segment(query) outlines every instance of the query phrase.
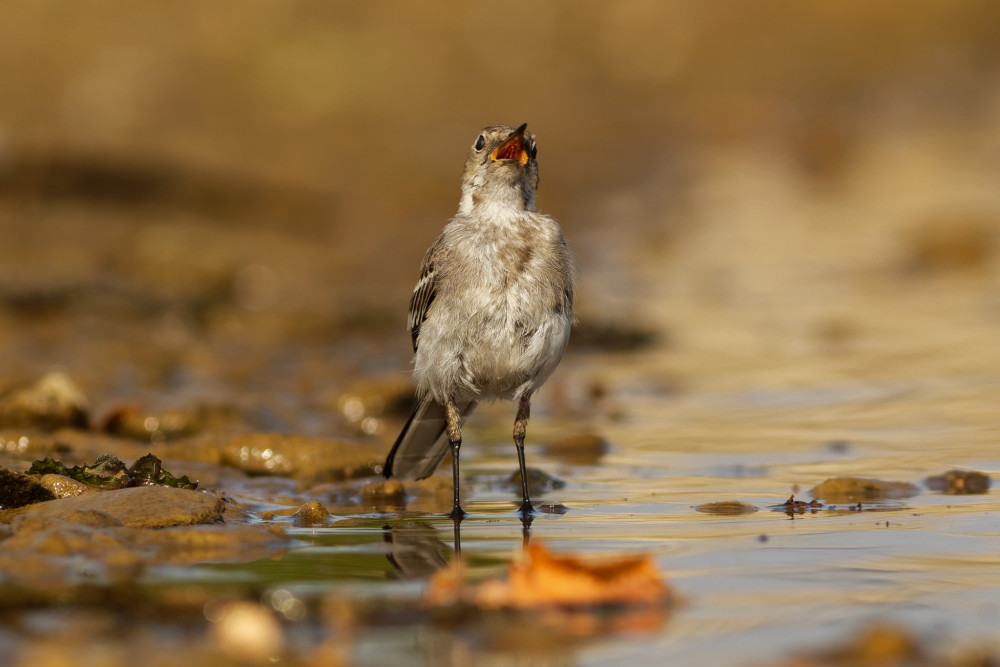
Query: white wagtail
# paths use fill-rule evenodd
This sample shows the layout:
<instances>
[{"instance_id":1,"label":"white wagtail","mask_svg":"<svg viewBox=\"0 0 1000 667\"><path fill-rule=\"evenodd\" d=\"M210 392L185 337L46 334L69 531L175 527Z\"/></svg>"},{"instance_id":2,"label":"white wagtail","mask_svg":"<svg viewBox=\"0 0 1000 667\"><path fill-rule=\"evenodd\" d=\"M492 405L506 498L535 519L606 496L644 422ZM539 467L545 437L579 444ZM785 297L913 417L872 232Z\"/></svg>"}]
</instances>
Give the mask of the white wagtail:
<instances>
[{"instance_id":1,"label":"white wagtail","mask_svg":"<svg viewBox=\"0 0 1000 667\"><path fill-rule=\"evenodd\" d=\"M500 125L485 128L472 145L464 171L458 212L426 252L410 303L408 321L415 353L414 372L418 403L386 459L384 476L424 478L433 473L451 446L454 491L453 519L465 517L459 498L459 456L462 422L480 400L503 398L519 402L513 432L521 474L523 497L520 512L523 518L532 514L524 455L524 442L532 395L556 369L568 342L573 318L573 261L557 221L535 211L535 192L538 182L535 140L523 124L516 128Z\"/></svg>"}]
</instances>

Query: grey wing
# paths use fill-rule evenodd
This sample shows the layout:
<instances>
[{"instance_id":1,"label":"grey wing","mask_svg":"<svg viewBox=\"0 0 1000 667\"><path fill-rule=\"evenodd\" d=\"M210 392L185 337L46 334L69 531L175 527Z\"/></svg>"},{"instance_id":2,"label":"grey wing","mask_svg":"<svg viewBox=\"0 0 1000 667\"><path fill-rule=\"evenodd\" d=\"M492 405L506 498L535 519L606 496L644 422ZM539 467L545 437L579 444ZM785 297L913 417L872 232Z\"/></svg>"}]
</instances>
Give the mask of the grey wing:
<instances>
[{"instance_id":1,"label":"grey wing","mask_svg":"<svg viewBox=\"0 0 1000 667\"><path fill-rule=\"evenodd\" d=\"M411 333L414 352L418 346L418 340L422 324L426 320L429 309L436 296L437 278L435 271L435 265L440 255L441 237L437 238L424 256L421 267L419 280L413 291L408 312L408 327Z\"/></svg>"}]
</instances>

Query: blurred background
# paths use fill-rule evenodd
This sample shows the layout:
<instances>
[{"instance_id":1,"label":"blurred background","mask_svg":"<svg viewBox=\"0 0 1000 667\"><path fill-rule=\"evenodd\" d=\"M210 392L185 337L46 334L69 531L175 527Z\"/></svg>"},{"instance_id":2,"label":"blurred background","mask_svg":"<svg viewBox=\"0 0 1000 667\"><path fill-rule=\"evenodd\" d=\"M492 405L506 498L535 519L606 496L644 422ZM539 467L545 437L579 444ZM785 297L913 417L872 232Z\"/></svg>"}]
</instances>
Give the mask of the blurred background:
<instances>
[{"instance_id":1,"label":"blurred background","mask_svg":"<svg viewBox=\"0 0 1000 667\"><path fill-rule=\"evenodd\" d=\"M183 402L206 397L257 405L261 425L292 430L324 429L303 416L303 404L318 408L360 376L405 375L410 353L404 315L424 250L456 209L464 155L483 125L528 123L540 145L539 209L560 219L581 267L580 325L570 352L640 350L656 356L619 362L673 388L808 382L841 374L902 377L934 358L949 373L978 372L1000 325L1000 39L1000 5L989 0L790 2L441 2L328 3L316 1L140 4L118 0L85 3L16 0L5 3L0 33L0 362L4 385L62 366L102 405L126 399Z\"/></svg>"}]
</instances>

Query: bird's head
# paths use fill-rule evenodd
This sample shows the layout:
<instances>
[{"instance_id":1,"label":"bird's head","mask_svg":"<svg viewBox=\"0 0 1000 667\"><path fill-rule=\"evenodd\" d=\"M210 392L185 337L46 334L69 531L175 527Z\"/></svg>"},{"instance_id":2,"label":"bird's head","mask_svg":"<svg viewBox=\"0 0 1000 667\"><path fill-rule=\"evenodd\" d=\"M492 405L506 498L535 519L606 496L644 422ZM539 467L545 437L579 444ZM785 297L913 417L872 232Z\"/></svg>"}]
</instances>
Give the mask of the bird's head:
<instances>
[{"instance_id":1,"label":"bird's head","mask_svg":"<svg viewBox=\"0 0 1000 667\"><path fill-rule=\"evenodd\" d=\"M483 206L512 207L524 210L534 210L535 193L538 183L537 147L534 136L526 131L526 123L516 128L500 125L487 127L478 135L470 149L463 177L460 211L467 214Z\"/></svg>"}]
</instances>

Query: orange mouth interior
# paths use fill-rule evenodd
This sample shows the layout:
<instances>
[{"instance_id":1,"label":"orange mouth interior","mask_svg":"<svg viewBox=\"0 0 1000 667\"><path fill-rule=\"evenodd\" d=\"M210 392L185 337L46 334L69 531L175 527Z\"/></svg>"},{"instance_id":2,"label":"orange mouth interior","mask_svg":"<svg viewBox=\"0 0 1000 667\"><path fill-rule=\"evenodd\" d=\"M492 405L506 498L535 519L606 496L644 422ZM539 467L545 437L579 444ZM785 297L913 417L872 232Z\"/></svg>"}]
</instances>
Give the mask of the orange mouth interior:
<instances>
[{"instance_id":1,"label":"orange mouth interior","mask_svg":"<svg viewBox=\"0 0 1000 667\"><path fill-rule=\"evenodd\" d=\"M490 155L492 160L497 161L505 159L514 160L524 165L528 162L528 155L523 146L523 142L521 136L515 136L494 149Z\"/></svg>"}]
</instances>

